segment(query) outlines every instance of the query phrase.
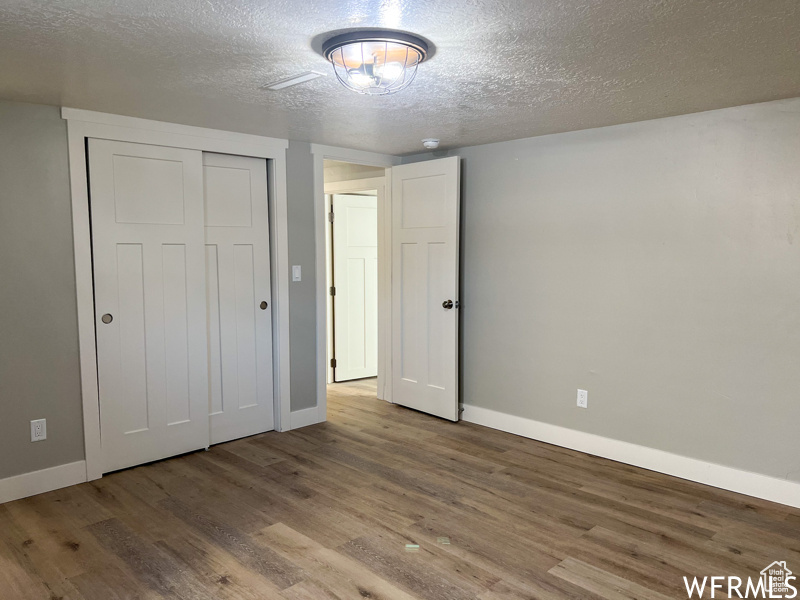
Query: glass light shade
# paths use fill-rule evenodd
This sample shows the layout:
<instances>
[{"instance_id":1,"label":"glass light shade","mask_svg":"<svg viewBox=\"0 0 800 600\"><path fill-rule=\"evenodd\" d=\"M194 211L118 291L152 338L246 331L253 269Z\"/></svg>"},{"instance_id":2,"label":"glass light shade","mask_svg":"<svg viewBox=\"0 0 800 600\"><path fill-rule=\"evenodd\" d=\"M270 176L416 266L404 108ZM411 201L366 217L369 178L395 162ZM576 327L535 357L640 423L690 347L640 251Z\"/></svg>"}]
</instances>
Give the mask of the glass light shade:
<instances>
[{"instance_id":1,"label":"glass light shade","mask_svg":"<svg viewBox=\"0 0 800 600\"><path fill-rule=\"evenodd\" d=\"M396 93L411 84L415 77L419 63L423 61L427 51L427 45L406 35L398 39L393 39L382 31L380 35L365 35L359 38L357 34L351 34L342 40L332 40L333 44L324 51L326 58L332 63L337 78L345 87L361 94L374 95L382 95ZM411 39L408 43L405 38Z\"/></svg>"}]
</instances>

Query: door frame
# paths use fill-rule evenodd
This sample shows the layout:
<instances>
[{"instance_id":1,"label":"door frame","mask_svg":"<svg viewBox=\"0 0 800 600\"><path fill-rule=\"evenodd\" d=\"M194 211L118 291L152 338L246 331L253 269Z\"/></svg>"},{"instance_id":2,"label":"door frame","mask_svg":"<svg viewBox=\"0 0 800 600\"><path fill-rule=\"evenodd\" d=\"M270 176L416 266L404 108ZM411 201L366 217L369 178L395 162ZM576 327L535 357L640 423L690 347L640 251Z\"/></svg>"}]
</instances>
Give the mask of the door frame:
<instances>
[{"instance_id":1,"label":"door frame","mask_svg":"<svg viewBox=\"0 0 800 600\"><path fill-rule=\"evenodd\" d=\"M383 202L378 204L379 233L382 237L379 241L379 291L385 284L390 290L391 272L390 254L382 248L390 248L391 238L391 167L401 164L401 158L397 156L317 144L310 144L313 157L315 216L315 234L316 254L315 258L316 296L316 349L317 413L315 422L324 422L327 418L327 344L328 316L327 311L329 294L327 287L326 233L328 220L326 202L326 188L324 180L324 160L331 160L385 168ZM383 389L378 389L378 397L391 402L391 333L387 330L386 341L387 345L383 354L386 366L383 370L386 375ZM379 293L379 315L391 322L391 307L390 298L384 300ZM385 281L381 274L389 278ZM379 365L382 356L379 352Z\"/></svg>"},{"instance_id":2,"label":"door frame","mask_svg":"<svg viewBox=\"0 0 800 600\"><path fill-rule=\"evenodd\" d=\"M327 183L325 185L325 195L326 211L328 215L332 210L332 195L351 194L375 190L375 195L377 206L385 205L385 177L378 177ZM327 351L326 358L326 383L333 383L333 368L329 360L334 357L333 343L334 339L333 333L335 329L333 321L333 297L328 292L326 316L327 321L326 334L327 339L326 344ZM333 241L332 234L333 223L328 222L326 228L326 287L330 285L328 281L334 281L331 249ZM384 399L385 389L385 364L380 364L380 356L377 381L379 399ZM390 283L390 279L380 277L380 265L379 268L379 298L382 294L390 292L384 286ZM384 323L379 322L378 335L378 345L385 347L385 333ZM378 231L386 231L379 219L378 226ZM379 235L379 247L384 239L384 235Z\"/></svg>"},{"instance_id":3,"label":"door frame","mask_svg":"<svg viewBox=\"0 0 800 600\"><path fill-rule=\"evenodd\" d=\"M86 147L87 138L92 138L157 145L266 159L268 172L267 202L270 216L270 245L272 273L273 361L273 391L276 431L287 431L290 427L289 280L287 195L286 188L286 160L287 140L168 123L71 108L61 107L62 118L67 121L68 146L77 306L81 386L87 482L102 477L102 458L95 332L94 293Z\"/></svg>"}]
</instances>

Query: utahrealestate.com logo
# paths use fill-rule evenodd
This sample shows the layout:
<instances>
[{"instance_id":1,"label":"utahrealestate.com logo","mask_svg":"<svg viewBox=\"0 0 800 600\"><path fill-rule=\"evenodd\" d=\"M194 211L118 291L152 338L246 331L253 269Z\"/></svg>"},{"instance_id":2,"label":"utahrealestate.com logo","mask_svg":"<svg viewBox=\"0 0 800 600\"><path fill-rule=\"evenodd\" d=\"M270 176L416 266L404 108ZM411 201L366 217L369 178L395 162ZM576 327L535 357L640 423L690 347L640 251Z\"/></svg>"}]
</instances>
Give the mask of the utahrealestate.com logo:
<instances>
[{"instance_id":1,"label":"utahrealestate.com logo","mask_svg":"<svg viewBox=\"0 0 800 600\"><path fill-rule=\"evenodd\" d=\"M715 598L715 592L727 593L727 598L758 598L781 599L793 599L797 597L798 591L794 584L795 578L787 567L785 561L776 561L761 571L760 577L754 581L751 577L745 581L735 576L721 576L705 577L701 579L696 577L690 581L688 577L683 578L689 598L694 598L695 591L698 598L702 598L705 590L709 589L711 598Z\"/></svg>"}]
</instances>

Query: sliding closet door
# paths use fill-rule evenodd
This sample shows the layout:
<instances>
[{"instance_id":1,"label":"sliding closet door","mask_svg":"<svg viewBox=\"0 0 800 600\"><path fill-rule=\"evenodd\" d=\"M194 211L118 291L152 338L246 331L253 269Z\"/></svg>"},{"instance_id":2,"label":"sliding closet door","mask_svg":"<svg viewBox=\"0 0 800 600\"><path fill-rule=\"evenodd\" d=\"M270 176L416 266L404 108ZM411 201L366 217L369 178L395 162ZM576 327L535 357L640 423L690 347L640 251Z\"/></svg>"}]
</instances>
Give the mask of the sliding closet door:
<instances>
[{"instance_id":1,"label":"sliding closet door","mask_svg":"<svg viewBox=\"0 0 800 600\"><path fill-rule=\"evenodd\" d=\"M216 154L203 154L205 200L206 266L209 343L208 347L211 427L211 443L218 443L274 429L273 412L272 344L269 237L267 198L266 161L262 159Z\"/></svg>"},{"instance_id":2,"label":"sliding closet door","mask_svg":"<svg viewBox=\"0 0 800 600\"><path fill-rule=\"evenodd\" d=\"M206 447L209 443L206 306L202 154L196 151L94 139L89 141L90 190L95 286L96 322L103 472L107 472Z\"/></svg>"}]
</instances>

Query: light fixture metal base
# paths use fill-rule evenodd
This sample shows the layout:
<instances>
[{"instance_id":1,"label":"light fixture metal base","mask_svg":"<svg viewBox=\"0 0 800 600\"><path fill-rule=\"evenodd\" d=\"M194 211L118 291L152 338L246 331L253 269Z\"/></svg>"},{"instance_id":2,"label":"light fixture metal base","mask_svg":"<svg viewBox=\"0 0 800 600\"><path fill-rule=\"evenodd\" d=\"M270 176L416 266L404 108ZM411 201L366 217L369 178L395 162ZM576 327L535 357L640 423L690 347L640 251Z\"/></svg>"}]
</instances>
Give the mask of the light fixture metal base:
<instances>
[{"instance_id":1,"label":"light fixture metal base","mask_svg":"<svg viewBox=\"0 0 800 600\"><path fill-rule=\"evenodd\" d=\"M325 58L330 61L332 53L339 48L352 43L373 42L380 42L399 43L412 47L420 53L421 57L419 62L423 62L427 58L429 49L427 43L419 37L408 33L391 30L374 30L364 29L345 33L334 36L323 43L322 49L322 53Z\"/></svg>"}]
</instances>

